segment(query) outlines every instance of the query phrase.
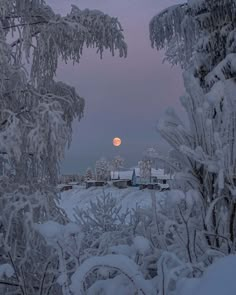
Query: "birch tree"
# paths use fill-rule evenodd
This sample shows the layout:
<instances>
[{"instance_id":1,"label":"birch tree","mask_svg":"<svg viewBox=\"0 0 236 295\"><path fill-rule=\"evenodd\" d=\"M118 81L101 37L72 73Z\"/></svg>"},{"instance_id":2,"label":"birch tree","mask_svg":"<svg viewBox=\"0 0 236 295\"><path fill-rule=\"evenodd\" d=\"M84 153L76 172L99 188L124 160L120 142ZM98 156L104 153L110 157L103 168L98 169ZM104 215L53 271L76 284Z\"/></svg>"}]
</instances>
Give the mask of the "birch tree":
<instances>
[{"instance_id":1,"label":"birch tree","mask_svg":"<svg viewBox=\"0 0 236 295\"><path fill-rule=\"evenodd\" d=\"M127 49L124 40L121 26L117 19L104 14L99 11L81 10L74 5L66 16L55 14L52 9L45 1L37 0L1 0L0 6L0 153L7 155L11 175L6 174L0 181L0 207L1 211L0 226L0 264L9 264L15 272L11 277L4 276L0 282L0 294L62 294L61 286L56 283L58 272L58 255L33 228L33 223L41 223L52 220L62 223L67 221L62 211L57 208L55 201L57 197L55 187L60 162L63 157L66 146L70 144L73 119L82 119L84 107L84 99L79 96L73 87L62 82L54 80L59 61L67 62L71 60L75 63L79 63L84 47L95 47L101 58L104 50L110 50L114 56L116 50L121 57L126 55Z\"/></svg>"}]
</instances>

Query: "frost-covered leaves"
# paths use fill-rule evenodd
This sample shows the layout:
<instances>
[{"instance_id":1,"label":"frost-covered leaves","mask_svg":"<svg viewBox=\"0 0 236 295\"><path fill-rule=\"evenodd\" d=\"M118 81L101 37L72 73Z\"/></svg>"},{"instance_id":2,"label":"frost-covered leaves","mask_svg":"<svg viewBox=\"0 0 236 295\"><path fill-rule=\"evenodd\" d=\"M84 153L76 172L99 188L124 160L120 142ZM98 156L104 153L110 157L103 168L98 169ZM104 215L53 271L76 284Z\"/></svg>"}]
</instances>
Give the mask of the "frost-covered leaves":
<instances>
[{"instance_id":1,"label":"frost-covered leaves","mask_svg":"<svg viewBox=\"0 0 236 295\"><path fill-rule=\"evenodd\" d=\"M97 11L81 11L73 6L71 13L64 17L55 14L51 8L42 0L2 0L0 4L0 139L1 171L3 162L8 161L9 169L5 176L0 178L0 208L1 212L0 227L0 265L10 264L16 273L8 280L1 280L0 294L9 294L65 294L64 271L72 271L78 260L69 255L70 251L76 254L79 247L64 249L51 247L35 229L34 224L43 224L48 221L63 223L67 221L62 211L57 208L55 201L57 195L54 185L56 184L59 164L63 157L66 146L71 140L73 119L82 119L84 108L84 100L76 93L75 89L62 82L54 82L58 60L78 62L81 56L83 47L95 47L101 55L104 49L109 49L113 52L118 49L120 56L126 56L126 47L119 22L115 19ZM55 283L60 273L59 282L62 287ZM28 61L27 70L23 66ZM67 261L70 257L74 261Z\"/></svg>"},{"instance_id":2,"label":"frost-covered leaves","mask_svg":"<svg viewBox=\"0 0 236 295\"><path fill-rule=\"evenodd\" d=\"M234 191L235 181L235 137L235 119L236 107L234 95L235 91L235 39L235 1L231 0L220 1L216 0L191 0L185 4L172 7L153 18L150 26L151 40L158 49L167 48L167 55L169 50L176 48L180 50L183 43L185 48L184 53L187 69L184 75L184 82L187 94L181 98L181 102L186 110L189 121L189 127L184 126L173 112L168 111L165 116L159 123L159 129L165 139L169 142L176 152L183 155L178 160L185 164L185 173L191 173L193 178L198 179L199 186L207 186L202 191L206 190L212 199L214 192L224 190L226 186L230 186L230 191ZM186 17L192 20L192 24L185 22ZM181 57L177 60L181 63L185 61ZM186 13L185 17L181 18L182 13ZM209 187L213 181L213 187ZM196 34L190 32L192 29Z\"/></svg>"},{"instance_id":3,"label":"frost-covered leaves","mask_svg":"<svg viewBox=\"0 0 236 295\"><path fill-rule=\"evenodd\" d=\"M159 121L158 127L161 134L173 148L169 162L174 162L178 165L171 165L172 169L177 170L175 180L180 183L183 189L196 188L199 192L204 205L201 211L203 221L204 233L206 235L208 247L212 249L216 249L226 254L235 251L235 218L236 154L235 144L236 140L236 125L235 78L236 74L235 67L235 1L231 0L222 1L218 0L190 0L186 4L168 9L152 20L151 27L151 36L153 43L158 49L167 48L167 57L170 49L173 53L177 47L174 57L180 64L185 63L184 82L186 94L181 98L181 102L186 111L188 118L188 124L183 124L174 111L167 110L165 117ZM193 23L184 24L186 17L179 19L184 10L187 16ZM177 54L183 48L183 58ZM158 23L162 28L156 28ZM192 29L196 34L190 34ZM184 224L186 219L182 218Z\"/></svg>"},{"instance_id":4,"label":"frost-covered leaves","mask_svg":"<svg viewBox=\"0 0 236 295\"><path fill-rule=\"evenodd\" d=\"M56 286L52 287L51 282L57 274L57 257L40 236L36 232L33 228L33 222L43 222L49 218L61 221L63 220L61 213L57 209L54 202L55 193L46 189L39 188L38 192L34 192L27 186L22 186L6 177L0 180L0 207L2 212L0 220L0 249L1 255L0 264L9 264L14 270L14 274L9 278L5 277L1 279L0 293L5 294L15 294L21 292L27 292L32 294L36 294L41 290L46 293L51 286L53 292L60 292Z\"/></svg>"},{"instance_id":5,"label":"frost-covered leaves","mask_svg":"<svg viewBox=\"0 0 236 295\"><path fill-rule=\"evenodd\" d=\"M214 83L208 81L206 75L212 72L213 77L220 79L219 72L227 79L235 76L235 71L231 71L228 55L235 53L235 32L236 24L234 15L236 8L234 0L210 0L204 1L200 0L189 0L186 4L178 5L169 8L159 14L153 18L150 24L150 35L152 46L158 49L166 49L166 59L173 64L180 64L186 69L191 62L194 65L195 73L199 78L203 87L208 89ZM216 66L225 59L224 64L227 63L229 68L224 67L220 69Z\"/></svg>"},{"instance_id":6,"label":"frost-covered leaves","mask_svg":"<svg viewBox=\"0 0 236 295\"><path fill-rule=\"evenodd\" d=\"M56 15L53 11L44 1L14 0L11 1L2 1L0 5L0 64L1 68L0 85L0 134L1 140L0 151L9 154L13 160L16 170L21 168L24 172L21 178L25 181L32 177L46 180L55 183L58 170L58 165L64 155L65 146L70 144L72 131L72 123L75 118L82 119L84 108L84 99L78 96L74 88L63 83L54 81L59 59L66 61L80 62L83 47L95 47L102 57L103 50L108 49L114 54L117 49L121 56L126 56L127 49L125 44L121 26L117 19L104 14L99 11L81 10L73 5L71 12L65 16ZM28 60L27 73L22 65Z\"/></svg>"},{"instance_id":7,"label":"frost-covered leaves","mask_svg":"<svg viewBox=\"0 0 236 295\"><path fill-rule=\"evenodd\" d=\"M1 7L0 14L3 20L2 23L3 30L8 31L10 30L14 32L18 28L18 38L13 41L11 45L13 47L16 58L21 58L21 49L24 48L26 59L30 61L32 53L32 61L31 78L38 84L44 83L48 79L52 79L56 72L59 58L65 61L73 60L73 62L79 62L84 47L95 47L102 58L104 49L109 49L114 56L116 49L119 53L120 57L125 57L127 54L127 47L125 43L121 25L116 18L107 15L97 10L81 10L77 7L73 5L70 13L63 17L53 12L53 10L42 1L22 1L16 0L11 2L11 5L4 2Z\"/></svg>"}]
</instances>

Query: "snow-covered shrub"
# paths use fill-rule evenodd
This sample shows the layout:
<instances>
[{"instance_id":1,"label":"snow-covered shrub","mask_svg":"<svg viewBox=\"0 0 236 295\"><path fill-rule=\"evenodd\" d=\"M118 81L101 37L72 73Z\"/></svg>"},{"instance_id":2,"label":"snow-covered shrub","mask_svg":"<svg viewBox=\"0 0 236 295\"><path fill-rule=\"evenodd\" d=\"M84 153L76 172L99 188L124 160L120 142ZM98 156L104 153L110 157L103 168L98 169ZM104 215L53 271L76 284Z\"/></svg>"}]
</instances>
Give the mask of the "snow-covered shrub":
<instances>
[{"instance_id":1,"label":"snow-covered shrub","mask_svg":"<svg viewBox=\"0 0 236 295\"><path fill-rule=\"evenodd\" d=\"M132 261L136 264L138 269L150 287L158 290L159 294L171 294L178 282L179 277L200 276L206 267L214 257L222 255L222 253L209 251L207 238L202 217L202 205L198 192L192 190L186 193L179 191L170 191L156 195L152 193L152 208L142 209L138 208L120 217L120 207L117 207L116 200L110 196L105 194L93 201L87 209L83 210L76 209L76 218L83 233L83 237L80 250L80 260L81 264L76 272L84 281L84 287L89 294L109 294L113 286L120 285L125 295L134 292L131 282L122 275L122 270L116 268L114 259L122 254L123 260L127 258L127 262ZM90 270L83 273L84 266L93 265ZM121 294L119 290L114 289L114 294ZM104 261L110 261L105 264L97 261ZM161 293L162 288L166 289L165 293ZM161 286L164 281L165 286Z\"/></svg>"},{"instance_id":2,"label":"snow-covered shrub","mask_svg":"<svg viewBox=\"0 0 236 295\"><path fill-rule=\"evenodd\" d=\"M48 246L38 233L34 229L33 224L51 219L57 220L62 223L66 221L59 209L54 205L55 191L41 188L35 192L31 187L22 185L5 179L5 181L0 183L0 206L1 210L0 227L0 264L9 264L14 270L12 277L1 279L0 293L5 294L24 294L27 292L33 294L47 293L50 289L53 294L60 294L60 288L52 283L58 275L58 259L52 248Z\"/></svg>"},{"instance_id":3,"label":"snow-covered shrub","mask_svg":"<svg viewBox=\"0 0 236 295\"><path fill-rule=\"evenodd\" d=\"M82 232L78 224L74 223L68 223L64 225L57 223L59 222L50 221L40 224L33 224L34 229L42 235L48 245L55 249L58 257L58 269L57 274L56 281L62 288L63 294L68 294L69 286L68 286L70 279L71 275L78 269L81 245L81 243L83 236Z\"/></svg>"},{"instance_id":4,"label":"snow-covered shrub","mask_svg":"<svg viewBox=\"0 0 236 295\"><path fill-rule=\"evenodd\" d=\"M144 283L142 292L140 289L138 294L152 294L156 287L152 280L156 277L157 271L153 272L153 266L156 270L156 265L158 257L152 240L150 240L150 236L146 235L149 231L145 231L143 222L146 217L144 213L138 210L123 212L121 206L117 206L117 200L104 192L103 195L90 202L89 206L81 211L78 207L75 211L75 216L80 227L83 233L83 237L80 250L80 262L81 264L76 272L72 277L72 289L78 289L78 277L84 282L83 287L81 282L81 287L87 290L88 294L108 294L112 290L114 294L134 294L137 290L137 286L134 280L135 272L131 271L135 267L140 273L140 278ZM132 266L129 272L126 270ZM145 288L152 291L147 292ZM119 289L114 287L119 285ZM82 270L86 267L86 271Z\"/></svg>"},{"instance_id":5,"label":"snow-covered shrub","mask_svg":"<svg viewBox=\"0 0 236 295\"><path fill-rule=\"evenodd\" d=\"M100 257L92 257L88 259L82 264L78 270L72 277L72 283L70 287L71 291L75 294L82 295L84 294L86 284L85 283L86 279L89 275L97 270L102 268L106 268L114 273L110 275L109 280L99 280L89 287L88 294L95 295L101 294L106 295L113 294L115 295L122 294L153 295L157 293L154 288L150 282L144 279L142 273L138 269L138 267L132 260L125 256L121 255L108 255ZM117 272L119 275L117 278Z\"/></svg>"},{"instance_id":6,"label":"snow-covered shrub","mask_svg":"<svg viewBox=\"0 0 236 295\"><path fill-rule=\"evenodd\" d=\"M110 195L104 192L102 196L98 197L94 201L90 201L90 203L87 209L79 209L78 206L75 210L75 217L83 232L84 236L82 243L82 247L83 251L82 260L93 255L104 255L108 253L109 247L120 244L127 244L132 238L132 229L130 225L125 222L129 214L129 211L123 212L121 214L121 206L117 206L117 200Z\"/></svg>"}]
</instances>

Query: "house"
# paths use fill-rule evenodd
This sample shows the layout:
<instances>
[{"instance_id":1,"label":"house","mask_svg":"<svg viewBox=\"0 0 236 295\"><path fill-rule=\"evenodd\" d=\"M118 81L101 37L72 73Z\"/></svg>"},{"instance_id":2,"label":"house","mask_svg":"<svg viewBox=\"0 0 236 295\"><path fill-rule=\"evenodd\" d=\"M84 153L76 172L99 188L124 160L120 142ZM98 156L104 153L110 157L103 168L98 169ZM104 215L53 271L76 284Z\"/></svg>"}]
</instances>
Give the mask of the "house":
<instances>
[{"instance_id":1,"label":"house","mask_svg":"<svg viewBox=\"0 0 236 295\"><path fill-rule=\"evenodd\" d=\"M73 188L73 186L72 185L64 184L60 184L56 187L61 191L59 192L69 191L67 190L72 190Z\"/></svg>"},{"instance_id":2,"label":"house","mask_svg":"<svg viewBox=\"0 0 236 295\"><path fill-rule=\"evenodd\" d=\"M146 178L141 177L140 170L140 168L134 168L132 176L132 185L134 186L138 186L142 189L143 188L157 189L162 190L170 188L168 183L171 178L171 175L169 174L165 174L165 173L164 169L157 169L151 168L150 175L150 177Z\"/></svg>"},{"instance_id":3,"label":"house","mask_svg":"<svg viewBox=\"0 0 236 295\"><path fill-rule=\"evenodd\" d=\"M113 183L114 186L120 189L127 188L129 185L130 187L131 181L127 180L114 180Z\"/></svg>"},{"instance_id":4,"label":"house","mask_svg":"<svg viewBox=\"0 0 236 295\"><path fill-rule=\"evenodd\" d=\"M110 177L112 182L114 186L121 189L122 188L127 188L127 187L132 185L132 179L133 171L111 171L111 173Z\"/></svg>"}]
</instances>

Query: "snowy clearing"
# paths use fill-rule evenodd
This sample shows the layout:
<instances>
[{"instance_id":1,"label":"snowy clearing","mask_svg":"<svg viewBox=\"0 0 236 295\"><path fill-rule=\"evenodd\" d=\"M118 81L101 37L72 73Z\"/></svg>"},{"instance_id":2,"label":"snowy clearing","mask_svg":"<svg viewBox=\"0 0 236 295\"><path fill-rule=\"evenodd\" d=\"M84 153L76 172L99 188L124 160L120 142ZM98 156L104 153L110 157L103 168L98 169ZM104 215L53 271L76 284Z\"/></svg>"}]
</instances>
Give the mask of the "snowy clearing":
<instances>
[{"instance_id":1,"label":"snowy clearing","mask_svg":"<svg viewBox=\"0 0 236 295\"><path fill-rule=\"evenodd\" d=\"M177 190L162 192L154 191L146 189L144 190L140 190L137 188L132 187L124 189L120 189L113 187L107 187L103 188L99 187L94 187L86 189L81 186L77 186L71 190L67 191L61 193L61 200L59 206L64 209L68 217L71 221L75 221L74 214L74 210L77 206L80 209L86 209L90 207L90 201L96 201L96 197L100 197L105 194L111 194L109 195L117 200L117 206L122 206L121 213L125 212L127 208L131 210L137 207L142 208L150 208L152 204L151 194L155 194L158 203L168 197L171 200L175 200L181 198L186 198L183 192Z\"/></svg>"}]
</instances>

